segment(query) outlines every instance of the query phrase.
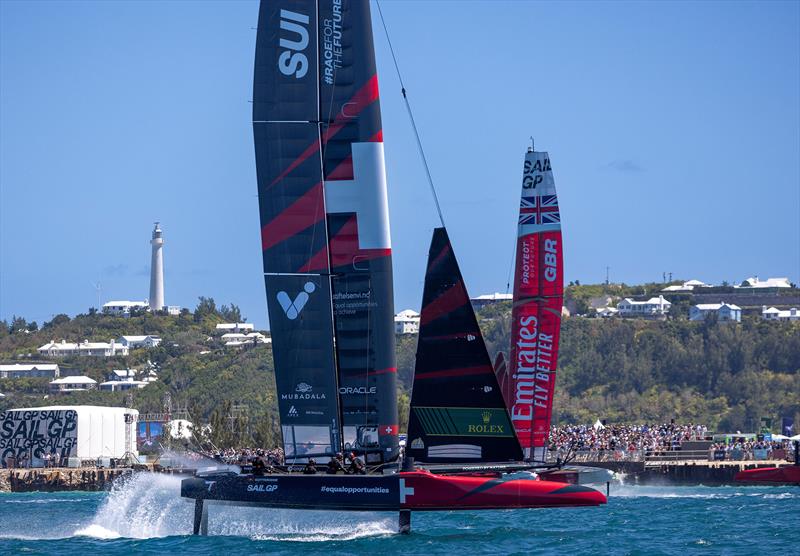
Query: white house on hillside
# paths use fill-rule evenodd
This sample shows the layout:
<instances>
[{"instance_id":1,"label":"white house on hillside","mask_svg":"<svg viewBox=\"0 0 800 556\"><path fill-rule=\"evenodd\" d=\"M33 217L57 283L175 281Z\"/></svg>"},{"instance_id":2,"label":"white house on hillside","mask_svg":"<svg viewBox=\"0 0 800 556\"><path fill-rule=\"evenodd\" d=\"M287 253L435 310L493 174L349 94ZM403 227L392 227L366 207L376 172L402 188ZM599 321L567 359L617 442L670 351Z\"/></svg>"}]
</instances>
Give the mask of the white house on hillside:
<instances>
[{"instance_id":1,"label":"white house on hillside","mask_svg":"<svg viewBox=\"0 0 800 556\"><path fill-rule=\"evenodd\" d=\"M696 280L690 280L685 282L681 285L673 285L665 287L660 291L665 292L687 292L692 291L696 288L707 287L712 287L711 285L703 283L702 281Z\"/></svg>"},{"instance_id":2,"label":"white house on hillside","mask_svg":"<svg viewBox=\"0 0 800 556\"><path fill-rule=\"evenodd\" d=\"M496 292L494 293L481 295L470 299L471 303L476 311L488 305L500 302L513 300L513 295Z\"/></svg>"},{"instance_id":3,"label":"white house on hillside","mask_svg":"<svg viewBox=\"0 0 800 556\"><path fill-rule=\"evenodd\" d=\"M216 329L217 331L238 333L237 332L243 333L250 332L254 331L254 323L221 323L216 325Z\"/></svg>"},{"instance_id":4,"label":"white house on hillside","mask_svg":"<svg viewBox=\"0 0 800 556\"><path fill-rule=\"evenodd\" d=\"M416 334L419 332L420 320L420 314L410 309L402 311L395 315L394 319L395 325L395 330L396 334Z\"/></svg>"},{"instance_id":5,"label":"white house on hillside","mask_svg":"<svg viewBox=\"0 0 800 556\"><path fill-rule=\"evenodd\" d=\"M95 389L97 385L97 381L85 376L73 376L69 377L64 377L54 380L49 383L51 392L55 393L64 392L81 391Z\"/></svg>"},{"instance_id":6,"label":"white house on hillside","mask_svg":"<svg viewBox=\"0 0 800 556\"><path fill-rule=\"evenodd\" d=\"M774 307L770 307L762 306L762 319L766 320L783 321L800 321L800 311L796 308L792 308L788 310L780 310Z\"/></svg>"},{"instance_id":7,"label":"white house on hillside","mask_svg":"<svg viewBox=\"0 0 800 556\"><path fill-rule=\"evenodd\" d=\"M245 345L266 344L272 344L272 338L264 336L264 335L258 332L254 332L247 334L235 332L231 332L222 335L222 339L225 343L225 347L237 347Z\"/></svg>"},{"instance_id":8,"label":"white house on hillside","mask_svg":"<svg viewBox=\"0 0 800 556\"><path fill-rule=\"evenodd\" d=\"M149 335L125 335L120 337L117 341L120 345L124 345L130 349L134 349L143 347L148 348L157 347L162 341L160 337Z\"/></svg>"},{"instance_id":9,"label":"white house on hillside","mask_svg":"<svg viewBox=\"0 0 800 556\"><path fill-rule=\"evenodd\" d=\"M132 309L137 309L144 311L148 310L149 306L147 301L138 301L119 300L115 301L110 301L104 304L101 311L106 314L118 316L129 316Z\"/></svg>"},{"instance_id":10,"label":"white house on hillside","mask_svg":"<svg viewBox=\"0 0 800 556\"><path fill-rule=\"evenodd\" d=\"M59 377L60 372L58 364L49 364L38 363L34 364L8 364L0 365L0 379L5 378L40 378L45 377L54 379Z\"/></svg>"},{"instance_id":11,"label":"white house on hillside","mask_svg":"<svg viewBox=\"0 0 800 556\"><path fill-rule=\"evenodd\" d=\"M787 277L769 278L766 280L761 280L757 277L751 277L745 280L739 285L733 287L739 289L768 289L791 288L791 283Z\"/></svg>"},{"instance_id":12,"label":"white house on hillside","mask_svg":"<svg viewBox=\"0 0 800 556\"><path fill-rule=\"evenodd\" d=\"M90 342L87 340L81 343L71 343L61 340L61 342L52 341L44 345L37 349L40 355L47 357L64 357L77 355L82 356L127 356L129 353L129 347L121 345L112 340L108 343L104 342Z\"/></svg>"},{"instance_id":13,"label":"white house on hillside","mask_svg":"<svg viewBox=\"0 0 800 556\"><path fill-rule=\"evenodd\" d=\"M689 317L690 321L701 321L712 315L716 315L719 322L728 321L741 322L741 308L735 305L722 302L715 304L699 304L695 305L690 308Z\"/></svg>"},{"instance_id":14,"label":"white house on hillside","mask_svg":"<svg viewBox=\"0 0 800 556\"><path fill-rule=\"evenodd\" d=\"M602 318L609 318L615 316L619 313L618 309L611 307L603 307L596 309L596 313L597 317Z\"/></svg>"},{"instance_id":15,"label":"white house on hillside","mask_svg":"<svg viewBox=\"0 0 800 556\"><path fill-rule=\"evenodd\" d=\"M657 297L653 297L645 301L636 301L630 298L623 299L617 306L620 316L627 317L648 317L655 318L662 317L668 313L671 303L664 298L662 294Z\"/></svg>"}]
</instances>

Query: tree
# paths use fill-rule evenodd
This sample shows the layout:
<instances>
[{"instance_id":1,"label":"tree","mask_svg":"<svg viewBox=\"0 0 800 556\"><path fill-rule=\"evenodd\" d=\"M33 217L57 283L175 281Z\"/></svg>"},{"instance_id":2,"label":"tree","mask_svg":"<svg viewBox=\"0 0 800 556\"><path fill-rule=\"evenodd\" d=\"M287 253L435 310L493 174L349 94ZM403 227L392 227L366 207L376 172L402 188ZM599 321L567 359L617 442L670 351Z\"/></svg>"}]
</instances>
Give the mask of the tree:
<instances>
[{"instance_id":1,"label":"tree","mask_svg":"<svg viewBox=\"0 0 800 556\"><path fill-rule=\"evenodd\" d=\"M10 333L14 334L27 329L27 324L26 320L22 317L17 317L15 314L12 318L12 322L10 326Z\"/></svg>"},{"instance_id":2,"label":"tree","mask_svg":"<svg viewBox=\"0 0 800 556\"><path fill-rule=\"evenodd\" d=\"M43 328L50 328L62 325L70 322L69 316L65 314L59 314L54 316L54 318L50 321L45 323Z\"/></svg>"},{"instance_id":3,"label":"tree","mask_svg":"<svg viewBox=\"0 0 800 556\"><path fill-rule=\"evenodd\" d=\"M230 322L245 322L241 315L241 312L239 307L232 303L229 308L227 305L222 305L219 310L219 313L225 321Z\"/></svg>"},{"instance_id":4,"label":"tree","mask_svg":"<svg viewBox=\"0 0 800 556\"><path fill-rule=\"evenodd\" d=\"M194 313L194 318L195 322L200 322L210 316L216 316L218 313L214 299L210 297L199 296L199 302Z\"/></svg>"}]
</instances>

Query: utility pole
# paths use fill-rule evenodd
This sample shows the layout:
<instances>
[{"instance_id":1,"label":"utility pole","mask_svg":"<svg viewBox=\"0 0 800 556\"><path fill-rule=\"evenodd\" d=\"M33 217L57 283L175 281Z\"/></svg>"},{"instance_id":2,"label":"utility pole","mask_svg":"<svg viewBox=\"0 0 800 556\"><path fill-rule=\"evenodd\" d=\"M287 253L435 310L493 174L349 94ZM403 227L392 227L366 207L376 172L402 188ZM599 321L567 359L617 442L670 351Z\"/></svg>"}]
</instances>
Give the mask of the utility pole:
<instances>
[{"instance_id":1,"label":"utility pole","mask_svg":"<svg viewBox=\"0 0 800 556\"><path fill-rule=\"evenodd\" d=\"M610 284L609 277L609 273L610 267L608 266L606 266L606 275L605 284L608 285Z\"/></svg>"}]
</instances>

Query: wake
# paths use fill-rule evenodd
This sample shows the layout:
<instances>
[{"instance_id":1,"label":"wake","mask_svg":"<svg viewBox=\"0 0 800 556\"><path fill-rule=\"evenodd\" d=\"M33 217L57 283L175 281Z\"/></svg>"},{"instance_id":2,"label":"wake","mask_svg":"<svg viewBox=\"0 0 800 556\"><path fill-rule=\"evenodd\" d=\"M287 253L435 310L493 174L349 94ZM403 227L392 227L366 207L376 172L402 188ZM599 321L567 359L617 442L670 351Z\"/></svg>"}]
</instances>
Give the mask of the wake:
<instances>
[{"instance_id":1,"label":"wake","mask_svg":"<svg viewBox=\"0 0 800 556\"><path fill-rule=\"evenodd\" d=\"M763 487L723 486L708 487L704 486L643 486L612 483L610 494L612 498L657 498L668 499L672 498L679 499L729 499L739 497L755 497L769 499L783 499L800 498L800 489L776 486Z\"/></svg>"},{"instance_id":2,"label":"wake","mask_svg":"<svg viewBox=\"0 0 800 556\"><path fill-rule=\"evenodd\" d=\"M145 539L191 534L194 504L180 497L180 478L166 475L139 473L115 486L101 505L91 522L75 531L73 535L104 539L128 538ZM323 542L333 540L351 540L366 537L396 534L396 516L384 517L374 513L348 512L336 514L330 512L266 509L210 504L209 509L209 535L224 535L248 537L254 540L307 542Z\"/></svg>"}]
</instances>

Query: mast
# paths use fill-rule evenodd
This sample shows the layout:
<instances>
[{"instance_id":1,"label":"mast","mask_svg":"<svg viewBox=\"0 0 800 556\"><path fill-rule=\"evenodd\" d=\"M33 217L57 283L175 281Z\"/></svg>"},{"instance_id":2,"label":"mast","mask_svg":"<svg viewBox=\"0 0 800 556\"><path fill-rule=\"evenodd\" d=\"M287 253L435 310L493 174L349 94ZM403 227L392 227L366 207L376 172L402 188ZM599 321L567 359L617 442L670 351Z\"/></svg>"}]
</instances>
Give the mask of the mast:
<instances>
[{"instance_id":1,"label":"mast","mask_svg":"<svg viewBox=\"0 0 800 556\"><path fill-rule=\"evenodd\" d=\"M525 157L522 183L515 268L511 336L511 347L505 384L504 395L516 433L528 459L544 461L552 413L563 298L563 259L560 214L549 154L535 151L532 142Z\"/></svg>"},{"instance_id":2,"label":"mast","mask_svg":"<svg viewBox=\"0 0 800 556\"><path fill-rule=\"evenodd\" d=\"M397 458L397 418L390 238L380 109L368 2L334 2L319 4L312 0L278 0L261 2L256 50L253 116L265 278L273 344L282 431L287 454L329 454L344 448L367 454L367 462Z\"/></svg>"}]
</instances>

